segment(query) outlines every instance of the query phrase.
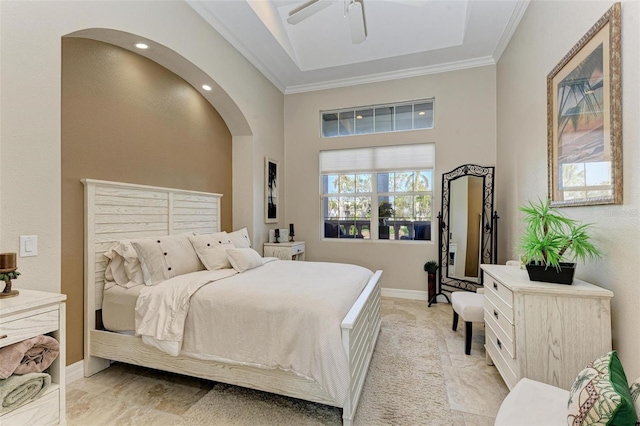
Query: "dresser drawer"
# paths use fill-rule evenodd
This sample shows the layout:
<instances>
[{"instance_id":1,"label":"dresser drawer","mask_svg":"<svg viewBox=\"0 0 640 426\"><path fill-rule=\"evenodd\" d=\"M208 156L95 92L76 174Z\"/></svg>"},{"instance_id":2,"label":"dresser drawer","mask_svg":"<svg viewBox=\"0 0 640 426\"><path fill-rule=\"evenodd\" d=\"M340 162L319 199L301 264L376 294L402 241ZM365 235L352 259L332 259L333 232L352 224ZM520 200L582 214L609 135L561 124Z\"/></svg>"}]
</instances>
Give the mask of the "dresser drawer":
<instances>
[{"instance_id":1,"label":"dresser drawer","mask_svg":"<svg viewBox=\"0 0 640 426\"><path fill-rule=\"evenodd\" d=\"M498 370L505 383L510 390L516 385L519 379L510 367L498 348L495 346L494 342L489 341L487 335L487 340L485 346L487 352L493 363Z\"/></svg>"},{"instance_id":2,"label":"dresser drawer","mask_svg":"<svg viewBox=\"0 0 640 426\"><path fill-rule=\"evenodd\" d=\"M23 406L0 417L0 424L3 426L48 425L55 425L59 423L59 406L60 391L58 385L52 384L50 390L43 396Z\"/></svg>"},{"instance_id":3,"label":"dresser drawer","mask_svg":"<svg viewBox=\"0 0 640 426\"><path fill-rule=\"evenodd\" d=\"M499 350L509 364L514 370L516 365L515 361L516 355L514 342L508 338L502 329L490 318L486 318L487 322L485 324L485 341L491 341Z\"/></svg>"},{"instance_id":4,"label":"dresser drawer","mask_svg":"<svg viewBox=\"0 0 640 426\"><path fill-rule=\"evenodd\" d=\"M513 306L512 304L509 304L504 300L491 288L485 287L485 309L487 309L492 313L493 309L497 310L499 315L512 324L514 323Z\"/></svg>"},{"instance_id":5,"label":"dresser drawer","mask_svg":"<svg viewBox=\"0 0 640 426\"><path fill-rule=\"evenodd\" d=\"M485 289L492 291L493 293L497 295L510 306L513 306L513 295L512 291L503 284L496 280L490 275L486 273L485 278L485 284L484 282Z\"/></svg>"},{"instance_id":6,"label":"dresser drawer","mask_svg":"<svg viewBox=\"0 0 640 426\"><path fill-rule=\"evenodd\" d=\"M39 335L48 333L59 329L59 307L56 305L38 313L31 311L27 314L23 313L14 315L4 318L0 324L0 348Z\"/></svg>"},{"instance_id":7,"label":"dresser drawer","mask_svg":"<svg viewBox=\"0 0 640 426\"><path fill-rule=\"evenodd\" d=\"M515 341L514 334L514 326L503 313L486 298L485 297L484 315L485 323L491 322L493 327L498 327L505 333L506 337L512 341Z\"/></svg>"}]
</instances>

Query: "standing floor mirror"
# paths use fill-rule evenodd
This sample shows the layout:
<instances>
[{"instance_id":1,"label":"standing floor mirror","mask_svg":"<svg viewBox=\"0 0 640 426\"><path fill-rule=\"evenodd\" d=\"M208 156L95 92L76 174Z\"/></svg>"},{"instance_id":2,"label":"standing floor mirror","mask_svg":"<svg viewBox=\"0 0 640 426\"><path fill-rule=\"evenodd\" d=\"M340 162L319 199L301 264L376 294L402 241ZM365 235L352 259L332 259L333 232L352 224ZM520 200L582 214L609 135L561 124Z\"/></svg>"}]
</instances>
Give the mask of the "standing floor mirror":
<instances>
[{"instance_id":1,"label":"standing floor mirror","mask_svg":"<svg viewBox=\"0 0 640 426\"><path fill-rule=\"evenodd\" d=\"M436 297L441 293L448 300L448 296L443 291L465 290L474 291L482 285L482 272L479 266L484 263L497 263L497 223L498 217L494 210L494 167L486 167L475 165L464 165L442 175L442 211L438 214L439 230L439 266L438 293L429 300L429 305L436 301Z\"/></svg>"}]
</instances>

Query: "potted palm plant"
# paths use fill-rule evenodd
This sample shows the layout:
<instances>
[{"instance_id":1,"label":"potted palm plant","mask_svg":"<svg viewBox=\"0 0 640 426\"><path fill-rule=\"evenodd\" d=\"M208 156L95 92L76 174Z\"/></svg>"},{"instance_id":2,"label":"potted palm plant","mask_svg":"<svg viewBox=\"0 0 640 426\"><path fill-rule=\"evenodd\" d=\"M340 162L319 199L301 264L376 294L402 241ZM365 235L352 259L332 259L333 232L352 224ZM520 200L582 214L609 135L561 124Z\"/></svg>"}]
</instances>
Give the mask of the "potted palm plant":
<instances>
[{"instance_id":1,"label":"potted palm plant","mask_svg":"<svg viewBox=\"0 0 640 426\"><path fill-rule=\"evenodd\" d=\"M439 267L438 262L434 260L428 260L424 265L424 271L428 273L428 298L427 300L431 301L436 292L436 273Z\"/></svg>"},{"instance_id":2,"label":"potted palm plant","mask_svg":"<svg viewBox=\"0 0 640 426\"><path fill-rule=\"evenodd\" d=\"M527 205L519 208L525 215L523 219L526 229L519 246L531 280L567 284L571 284L575 270L575 263L567 261L571 259L583 261L600 257L601 253L590 241L589 233L591 224L583 224L573 219L567 217L560 211L551 207L548 200L539 200L536 204L531 202Z\"/></svg>"}]
</instances>

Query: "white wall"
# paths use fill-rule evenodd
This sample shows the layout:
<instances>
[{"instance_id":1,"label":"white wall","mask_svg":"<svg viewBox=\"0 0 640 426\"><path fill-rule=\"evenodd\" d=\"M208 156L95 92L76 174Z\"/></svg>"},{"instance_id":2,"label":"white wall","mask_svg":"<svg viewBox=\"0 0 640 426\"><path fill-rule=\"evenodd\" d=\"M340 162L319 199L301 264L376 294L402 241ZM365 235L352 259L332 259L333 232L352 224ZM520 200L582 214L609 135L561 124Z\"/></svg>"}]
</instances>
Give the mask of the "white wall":
<instances>
[{"instance_id":1,"label":"white wall","mask_svg":"<svg viewBox=\"0 0 640 426\"><path fill-rule=\"evenodd\" d=\"M495 164L496 120L495 111L495 66L479 68L378 83L290 95L285 95L285 158L287 166L285 176L287 188L286 223L296 223L296 239L306 240L307 259L317 261L332 261L354 263L373 269L384 269L383 287L410 290L427 291L427 281L423 266L427 260L437 259L437 220L435 216L440 209L441 175L461 165L469 163L491 166ZM434 175L434 216L431 243L377 241L320 241L321 230L318 157L320 150L350 147L379 146L433 141L436 145L436 169ZM320 111L435 97L435 129L322 139L319 135Z\"/></svg>"},{"instance_id":2,"label":"white wall","mask_svg":"<svg viewBox=\"0 0 640 426\"><path fill-rule=\"evenodd\" d=\"M268 230L262 220L263 157L267 155L278 160L284 160L283 135L283 95L261 74L183 1L65 1L43 2L1 1L0 6L0 48L2 101L0 108L0 251L18 251L19 235L38 234L39 252L37 257L18 259L19 267L23 274L16 283L17 287L54 291L60 291L61 199L60 178L61 173L60 148L61 39L64 35L87 28L109 28L136 34L166 46L181 55L206 73L230 95L245 116L251 129L251 135L234 135L234 145L238 145L243 155L234 152L234 178L239 176L235 170L243 170L241 182L234 182L234 210L240 212L233 225L253 228L254 245L259 248Z\"/></svg>"},{"instance_id":3,"label":"white wall","mask_svg":"<svg viewBox=\"0 0 640 426\"><path fill-rule=\"evenodd\" d=\"M570 49L609 8L613 2L587 1L532 1L515 34L498 64L497 77L498 109L497 190L498 208L501 218L500 233L501 261L517 256L515 250L521 233L518 205L547 196L546 76ZM640 2L622 1L623 162L624 190L624 205L577 207L562 209L568 216L594 224L594 241L605 255L601 261L578 265L577 277L614 291L612 310L613 348L617 349L630 381L640 375L640 308L640 243L640 130L638 126L640 111L640 88L638 84L640 37Z\"/></svg>"}]
</instances>

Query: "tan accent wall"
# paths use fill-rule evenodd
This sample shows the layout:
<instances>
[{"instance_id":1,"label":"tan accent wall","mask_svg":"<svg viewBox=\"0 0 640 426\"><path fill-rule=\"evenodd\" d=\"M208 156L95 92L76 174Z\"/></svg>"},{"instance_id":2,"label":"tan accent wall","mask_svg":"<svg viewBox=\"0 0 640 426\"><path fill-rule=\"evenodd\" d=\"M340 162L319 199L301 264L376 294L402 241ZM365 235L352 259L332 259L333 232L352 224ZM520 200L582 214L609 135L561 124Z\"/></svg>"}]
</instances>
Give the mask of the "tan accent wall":
<instances>
[{"instance_id":1,"label":"tan accent wall","mask_svg":"<svg viewBox=\"0 0 640 426\"><path fill-rule=\"evenodd\" d=\"M217 111L191 86L178 76L152 61L134 53L109 44L87 39L64 38L62 42L62 170L62 293L67 294L67 365L83 359L83 186L79 179L89 178L221 193L222 197L222 229L231 230L232 182L232 141L230 132Z\"/></svg>"},{"instance_id":2,"label":"tan accent wall","mask_svg":"<svg viewBox=\"0 0 640 426\"><path fill-rule=\"evenodd\" d=\"M532 1L497 66L497 106L498 128L496 187L497 210L499 214L500 260L517 259L518 254L516 248L523 229L519 222L521 217L518 206L547 196L547 119L546 76L564 56L611 6L612 1ZM604 252L601 260L577 264L576 277L613 291L614 295L611 303L613 346L618 352L628 379L633 380L640 375L640 341L638 332L640 321L640 287L638 283L640 248L640 132L638 117L640 113L640 87L637 76L640 65L638 51L640 47L640 3L631 0L622 2L622 87L624 204L616 205L562 208L563 212L571 218L594 224L594 243Z\"/></svg>"}]
</instances>

